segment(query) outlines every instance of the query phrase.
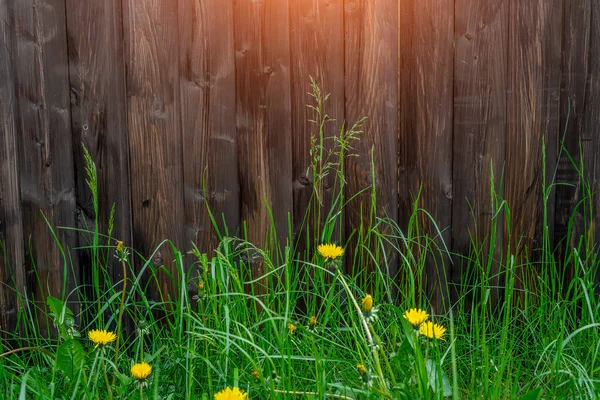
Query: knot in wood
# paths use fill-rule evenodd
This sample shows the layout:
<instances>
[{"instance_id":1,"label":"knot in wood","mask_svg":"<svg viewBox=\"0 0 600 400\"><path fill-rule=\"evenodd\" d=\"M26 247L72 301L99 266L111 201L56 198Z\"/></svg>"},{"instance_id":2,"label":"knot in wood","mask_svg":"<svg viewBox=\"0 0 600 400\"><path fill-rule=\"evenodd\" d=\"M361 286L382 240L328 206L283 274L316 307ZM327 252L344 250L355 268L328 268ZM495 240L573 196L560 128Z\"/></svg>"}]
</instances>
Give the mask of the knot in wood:
<instances>
[{"instance_id":1,"label":"knot in wood","mask_svg":"<svg viewBox=\"0 0 600 400\"><path fill-rule=\"evenodd\" d=\"M447 199L452 199L453 197L452 191L452 187L453 186L449 185L444 188L444 194Z\"/></svg>"},{"instance_id":2,"label":"knot in wood","mask_svg":"<svg viewBox=\"0 0 600 400\"><path fill-rule=\"evenodd\" d=\"M305 175L301 175L298 180L303 186L307 186L310 185L311 182L310 181Z\"/></svg>"},{"instance_id":3,"label":"knot in wood","mask_svg":"<svg viewBox=\"0 0 600 400\"><path fill-rule=\"evenodd\" d=\"M163 265L163 255L161 251L157 251L157 252L152 259L152 263L157 266L159 266Z\"/></svg>"},{"instance_id":4,"label":"knot in wood","mask_svg":"<svg viewBox=\"0 0 600 400\"><path fill-rule=\"evenodd\" d=\"M360 7L357 5L357 1L349 1L346 5L346 12L352 12L356 10L356 9Z\"/></svg>"},{"instance_id":5,"label":"knot in wood","mask_svg":"<svg viewBox=\"0 0 600 400\"><path fill-rule=\"evenodd\" d=\"M311 11L307 13L303 18L306 24L307 23L311 23L314 21L315 17L315 12L313 11Z\"/></svg>"},{"instance_id":6,"label":"knot in wood","mask_svg":"<svg viewBox=\"0 0 600 400\"><path fill-rule=\"evenodd\" d=\"M155 116L162 116L164 113L164 103L163 101L159 99L155 99L153 102L152 107L152 114Z\"/></svg>"}]
</instances>

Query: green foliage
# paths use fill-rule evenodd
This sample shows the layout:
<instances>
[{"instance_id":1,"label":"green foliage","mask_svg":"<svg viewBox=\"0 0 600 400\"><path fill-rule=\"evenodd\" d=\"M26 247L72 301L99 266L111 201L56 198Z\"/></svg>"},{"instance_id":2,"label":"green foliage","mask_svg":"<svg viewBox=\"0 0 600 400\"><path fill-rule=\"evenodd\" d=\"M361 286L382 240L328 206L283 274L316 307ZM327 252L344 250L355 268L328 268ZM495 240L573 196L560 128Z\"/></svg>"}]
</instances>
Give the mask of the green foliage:
<instances>
[{"instance_id":1,"label":"green foliage","mask_svg":"<svg viewBox=\"0 0 600 400\"><path fill-rule=\"evenodd\" d=\"M438 364L434 360L430 359L426 359L425 362L427 372L427 376L429 387L434 393L442 393L443 397L452 396L452 391L451 387L450 382L446 374Z\"/></svg>"},{"instance_id":2,"label":"green foliage","mask_svg":"<svg viewBox=\"0 0 600 400\"><path fill-rule=\"evenodd\" d=\"M541 399L543 392L541 388L538 388L520 397L519 400L537 400Z\"/></svg>"},{"instance_id":3,"label":"green foliage","mask_svg":"<svg viewBox=\"0 0 600 400\"><path fill-rule=\"evenodd\" d=\"M273 230L262 248L222 228L218 233L220 241L215 250L195 248L185 255L168 240L158 245L151 254L140 254L128 247L118 249L111 244L116 209L111 209L107 232L100 232L98 223L83 230L88 241L81 247L92 254L91 283L61 294L60 299L48 296L45 316L40 304L23 295L19 317L24 334L13 334L14 349L2 342L4 354L0 355L0 398L45 399L113 398L209 399L229 385L245 390L250 399L452 399L565 398L592 399L600 397L600 304L597 294L598 253L590 237L592 194L587 184L579 207L586 210L585 231L577 233L573 216L565 242L574 246L552 250L545 230L541 249L498 247L498 236L512 237L510 208L500 195L502 183L490 186L491 205L488 231L474 233L468 254L449 254L433 217L418 206L421 193L416 194L407 227L376 215L376 191L370 186L371 202L365 209L365 222L344 248L354 259L324 260L316 250L318 244L337 241L346 206L344 160L351 155L353 142L359 138L362 120L350 125L342 123L337 134L327 134L335 121L324 112L327 98L313 81L314 136L309 175L313 180L313 193L303 224L303 234L296 242L278 243ZM463 282L441 289L456 296L452 307L432 308L423 272L443 255L451 256L466 272ZM449 328L444 340L430 339L418 333L402 315L410 308L426 309L432 321ZM97 328L117 333L121 347L114 342L96 346L86 335ZM96 170L89 153L84 148L89 186L96 203L98 194ZM132 365L143 361L153 366L149 378L139 380L130 373ZM116 254L124 272L123 281L113 281L107 267ZM47 335L39 329L39 315L52 321L56 330ZM157 283L158 272L169 277L172 290L165 294ZM174 255L169 265L153 265L158 251ZM332 197L326 202L323 189L326 180L334 178ZM396 256L400 261L398 276L389 276L390 264ZM521 273L541 270L535 280L517 280ZM555 182L545 183L542 192L546 200ZM362 300L369 292L374 302L365 310ZM208 211L216 229L221 218ZM564 269L571 268L574 278L567 282ZM252 274L260 264L262 275ZM498 182L490 169L491 182ZM533 252L544 255L534 259ZM290 223L288 237L293 237Z\"/></svg>"},{"instance_id":4,"label":"green foliage","mask_svg":"<svg viewBox=\"0 0 600 400\"><path fill-rule=\"evenodd\" d=\"M49 309L48 315L53 321L53 325L58 328L59 337L64 340L72 339L72 338L81 336L75 328L75 323L74 314L72 310L66 306L64 302L52 296L47 296L46 303Z\"/></svg>"},{"instance_id":5,"label":"green foliage","mask_svg":"<svg viewBox=\"0 0 600 400\"><path fill-rule=\"evenodd\" d=\"M56 354L55 367L56 368L64 373L66 377L73 381L82 371L85 361L85 353L82 344L78 341L74 339L68 339L58 346Z\"/></svg>"}]
</instances>

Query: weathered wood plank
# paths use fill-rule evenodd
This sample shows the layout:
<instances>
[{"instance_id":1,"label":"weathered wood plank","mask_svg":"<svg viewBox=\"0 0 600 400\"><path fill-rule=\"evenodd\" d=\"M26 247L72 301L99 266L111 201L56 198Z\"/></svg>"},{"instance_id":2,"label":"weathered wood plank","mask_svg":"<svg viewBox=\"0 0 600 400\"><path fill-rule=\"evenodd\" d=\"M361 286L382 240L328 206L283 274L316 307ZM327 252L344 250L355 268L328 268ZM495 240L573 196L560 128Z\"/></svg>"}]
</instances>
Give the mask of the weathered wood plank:
<instances>
[{"instance_id":1,"label":"weathered wood plank","mask_svg":"<svg viewBox=\"0 0 600 400\"><path fill-rule=\"evenodd\" d=\"M491 284L497 289L499 282L499 262L503 252L503 220L499 221L498 232L491 238L491 224L494 213L490 190L493 183L501 197L500 185L504 164L506 132L507 53L508 37L508 3L501 0L457 0L455 8L455 47L453 159L452 246L452 251L460 255L469 255L471 237L486 245L480 261L487 266L490 241L494 241L494 262L490 266ZM460 259L456 259L452 274L452 283L457 285L461 283L466 271ZM492 293L491 301L494 305L499 292L495 288ZM494 166L495 182L491 182L490 166Z\"/></svg>"},{"instance_id":2,"label":"weathered wood plank","mask_svg":"<svg viewBox=\"0 0 600 400\"><path fill-rule=\"evenodd\" d=\"M453 44L454 38L454 0L400 0L401 49L400 58L401 97L400 102L401 123L400 154L400 227L406 227L412 208L412 199L422 187L419 205L430 213L442 234L441 238L448 247L451 243L453 187L452 180L453 80L454 58ZM444 291L451 269L450 258L445 256L432 257L426 267L427 289L432 305L439 309L448 295ZM438 236L426 214L420 214L420 223L432 237ZM443 250L443 245L439 239L438 244Z\"/></svg>"},{"instance_id":3,"label":"weathered wood plank","mask_svg":"<svg viewBox=\"0 0 600 400\"><path fill-rule=\"evenodd\" d=\"M182 136L180 128L180 111L178 55L178 10L176 1L144 2L128 0L124 2L124 33L126 44L127 114L128 118L133 229L133 245L148 258L163 239L170 239L179 247L183 247L184 204L183 195ZM178 279L177 269L173 262L173 254L167 245L156 251L151 261L157 267L164 265ZM171 284L166 273L160 272L156 275L163 295L176 295L176 286Z\"/></svg>"},{"instance_id":4,"label":"weathered wood plank","mask_svg":"<svg viewBox=\"0 0 600 400\"><path fill-rule=\"evenodd\" d=\"M63 290L63 267L71 262L76 276L78 271L77 255L73 252L70 260L63 258L43 217L42 212L56 233L62 246L72 248L78 243L76 233L71 230L57 229L58 226L75 227L75 190L69 93L68 59L64 0L24 0L10 3L17 43L14 54L19 115L20 159L21 198L23 207L23 230L28 247L30 243L30 257L26 257L27 290L33 292L33 297L43 309L47 295L60 297ZM71 272L71 266L67 265L66 290L72 289L77 279ZM30 259L35 262L35 274ZM43 319L41 323L42 330L46 324Z\"/></svg>"},{"instance_id":5,"label":"weathered wood plank","mask_svg":"<svg viewBox=\"0 0 600 400\"><path fill-rule=\"evenodd\" d=\"M298 251L304 253L306 241L307 228L312 233L317 222L322 225L331 206L335 179L335 174L331 173L324 178L322 186L315 187L311 166L310 148L312 135L319 137L319 127L309 120L315 120L316 113L306 105L315 105L315 99L308 94L312 92L309 76L314 78L324 95L330 94L324 106L324 113L337 121L326 124L324 137L337 136L345 115L344 95L345 91L344 74L344 45L343 0L299 0L290 5L292 74L291 79L292 113L293 163L294 235L297 239ZM320 201L314 200L315 207L309 220L304 220L311 196L316 188ZM310 255L313 251L319 238L312 237ZM325 139L326 149L332 149L333 139ZM334 240L341 240L341 227L338 226Z\"/></svg>"},{"instance_id":6,"label":"weathered wood plank","mask_svg":"<svg viewBox=\"0 0 600 400\"><path fill-rule=\"evenodd\" d=\"M18 133L16 117L17 107L15 95L14 69L12 53L15 42L13 31L9 25L10 18L6 2L2 1L0 5L0 282L0 325L3 331L10 331L16 327L18 304L18 298L16 290L22 291L24 287L24 276L25 258L24 249L18 162Z\"/></svg>"},{"instance_id":7,"label":"weathered wood plank","mask_svg":"<svg viewBox=\"0 0 600 400\"><path fill-rule=\"evenodd\" d=\"M290 83L289 12L288 0L266 0L258 2L235 2L234 9L236 56L236 66L237 122L241 199L241 219L247 223L247 234L250 241L260 246L265 245L265 236L269 232L270 220L264 200L272 207L275 224L280 241L284 244L287 233L287 214L292 211L291 114ZM255 274L262 274L261 266L257 262Z\"/></svg>"},{"instance_id":8,"label":"weathered wood plank","mask_svg":"<svg viewBox=\"0 0 600 400\"><path fill-rule=\"evenodd\" d=\"M559 244L559 256L562 262L567 250L579 247L579 239L589 231L593 235L587 235L584 243L589 252L598 237L598 225L593 222L593 217L589 215L589 201L577 205L587 194L577 170L583 161L584 175L590 184L592 193L598 193L597 173L599 160L599 122L597 112L600 98L597 94L600 87L595 78L600 75L600 70L595 66L594 57L600 56L600 19L594 15L594 8L599 9L600 5L597 1L585 0L576 2L565 2L564 15L561 85L561 115L560 130L561 140L564 131L564 147L578 167L576 169L564 152L559 160L556 181L561 184L556 188L556 208L555 239ZM563 266L569 269L565 275L565 282L569 282L573 273L572 264ZM593 201L593 215L598 215L597 201ZM572 232L568 231L572 217ZM580 153L580 143L582 146L583 160Z\"/></svg>"},{"instance_id":9,"label":"weathered wood plank","mask_svg":"<svg viewBox=\"0 0 600 400\"><path fill-rule=\"evenodd\" d=\"M129 153L127 137L125 75L122 22L122 0L90 1L66 0L67 32L69 43L69 60L73 141L73 151L75 155L76 171L78 228L93 230L95 218L98 217L100 233L107 234L110 211L115 203L116 211L112 235L115 239L124 241L128 246L132 244L131 227L131 203L129 185ZM81 145L84 143L97 167L99 196L99 216L95 215L91 192L86 183L85 162ZM116 259L110 255L108 267L114 280L122 279L122 268ZM82 246L88 245L89 235L84 235L79 239ZM102 239L101 245L109 244Z\"/></svg>"},{"instance_id":10,"label":"weathered wood plank","mask_svg":"<svg viewBox=\"0 0 600 400\"><path fill-rule=\"evenodd\" d=\"M508 77L509 89L507 100L507 124L505 197L511 210L511 235L510 242L505 237L505 243L511 245L511 251L519 256L518 260L522 261L527 251L531 259L535 259L535 253L540 249L543 230L543 216L541 202L543 168L541 161L543 139L546 143L547 171L554 171L559 114L559 91L561 52L562 3L560 0L535 0L526 2L512 1L510 5L509 26L509 73ZM554 201L550 197L548 210L549 216L548 225L550 234L553 235ZM519 269L517 280L527 279Z\"/></svg>"},{"instance_id":11,"label":"weathered wood plank","mask_svg":"<svg viewBox=\"0 0 600 400\"><path fill-rule=\"evenodd\" d=\"M346 116L350 124L364 116L368 116L360 141L353 144L358 157L349 157L346 163L347 199L364 189L375 184L377 200L377 216L397 220L398 212L398 30L399 9L397 0L373 2L367 1L350 1L345 4L345 18L346 40L345 55L346 77ZM367 191L356 197L349 203L346 214L347 234L367 226L371 207L371 192ZM371 263L365 254L349 252L348 262L356 267L366 270ZM392 257L387 264L379 267L385 270L389 268L393 275L397 269L397 257ZM374 161L375 183L372 178L372 161Z\"/></svg>"},{"instance_id":12,"label":"weathered wood plank","mask_svg":"<svg viewBox=\"0 0 600 400\"><path fill-rule=\"evenodd\" d=\"M585 178L590 185L591 201L591 212L586 213L587 224L585 232L587 239L588 261L586 266L590 268L594 258L594 251L600 238L600 225L597 221L600 211L600 116L598 111L600 104L600 67L597 61L600 56L600 18L598 14L600 10L600 4L599 0L592 0L592 17L590 21L590 51L588 59L589 89L585 92L587 96L584 120L586 130L581 132ZM596 271L596 282L600 282L600 273ZM595 291L596 295L600 294L600 289L596 286Z\"/></svg>"},{"instance_id":13,"label":"weathered wood plank","mask_svg":"<svg viewBox=\"0 0 600 400\"><path fill-rule=\"evenodd\" d=\"M234 235L240 228L240 194L238 174L238 152L235 113L236 102L235 93L235 63L233 21L233 2L229 0L179 0L180 54L180 89L182 122L184 173L186 250L193 241L202 252L210 253L218 244L218 237L211 222L207 209L207 204L215 216L220 232L224 235L223 216L228 230Z\"/></svg>"}]
</instances>

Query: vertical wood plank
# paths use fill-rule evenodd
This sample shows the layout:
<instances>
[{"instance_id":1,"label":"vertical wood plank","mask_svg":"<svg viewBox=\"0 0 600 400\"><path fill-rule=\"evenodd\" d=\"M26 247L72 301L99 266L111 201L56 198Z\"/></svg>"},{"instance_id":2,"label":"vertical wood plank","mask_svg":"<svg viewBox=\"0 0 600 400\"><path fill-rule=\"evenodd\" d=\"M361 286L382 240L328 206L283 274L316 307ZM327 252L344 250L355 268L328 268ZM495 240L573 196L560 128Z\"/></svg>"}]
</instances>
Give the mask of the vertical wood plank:
<instances>
[{"instance_id":1,"label":"vertical wood plank","mask_svg":"<svg viewBox=\"0 0 600 400\"><path fill-rule=\"evenodd\" d=\"M543 223L541 204L543 166L541 160L543 138L545 136L547 160L546 171L554 171L559 114L559 91L561 50L562 2L558 0L537 0L528 2L510 1L509 30L509 90L507 98L507 120L505 197L511 210L511 236L510 241L511 251L519 256L517 265L528 252L530 260L535 258L535 253L541 246ZM550 198L548 230L553 234L554 201ZM526 279L520 270L516 280Z\"/></svg>"},{"instance_id":2,"label":"vertical wood plank","mask_svg":"<svg viewBox=\"0 0 600 400\"><path fill-rule=\"evenodd\" d=\"M442 239L448 247L451 243L453 188L452 161L453 94L454 53L453 49L454 31L454 0L400 0L401 49L400 56L401 102L400 106L401 122L400 155L400 227L406 227L412 208L412 199L422 187L419 206L429 212L442 233ZM447 277L452 273L450 259L444 255L431 260L426 267L427 289L432 305L439 310L447 295L444 291ZM426 214L421 214L420 223L432 237L438 236ZM438 239L438 245L443 249L442 244Z\"/></svg>"},{"instance_id":3,"label":"vertical wood plank","mask_svg":"<svg viewBox=\"0 0 600 400\"><path fill-rule=\"evenodd\" d=\"M14 45L14 35L9 23L10 19L6 1L1 1L0 6L0 282L0 325L3 331L10 331L16 328L18 304L18 298L16 290L22 291L24 284L24 271L25 263L18 163L18 134L16 117L17 107L15 93L14 71L12 54Z\"/></svg>"},{"instance_id":4,"label":"vertical wood plank","mask_svg":"<svg viewBox=\"0 0 600 400\"><path fill-rule=\"evenodd\" d=\"M584 177L591 185L591 193L598 193L599 186L597 179L600 159L599 120L597 113L600 98L597 94L600 86L596 77L600 76L600 69L595 64L595 57L600 56L600 19L597 15L600 5L597 0L584 0L576 2L565 2L564 11L563 45L561 83L561 115L560 132L561 138L565 128L564 146L578 167L583 161ZM590 232L594 234L585 237L587 250L591 251L598 236L598 224L593 223L593 216L597 216L598 208L597 201L593 201L593 212L591 217L586 211L590 203L578 204L586 194L581 178L567 156L563 154L559 162L556 181L561 184L556 189L556 207L555 242L560 243L559 256L561 260L568 249L578 248L580 237ZM570 265L564 265L569 269L565 276L565 281L569 282L572 277L573 269ZM572 217L572 232L569 232L569 225ZM592 219L591 225L587 224Z\"/></svg>"},{"instance_id":5,"label":"vertical wood plank","mask_svg":"<svg viewBox=\"0 0 600 400\"><path fill-rule=\"evenodd\" d=\"M76 166L77 200L78 228L93 230L95 218L91 192L86 183L85 162L81 145L85 144L97 167L99 196L99 228L101 233L107 234L110 211L114 203L116 208L113 237L131 246L131 206L129 179L125 79L121 0L92 1L66 0L66 8L68 25L70 82L71 88L71 109L73 136L73 150ZM108 268L114 279L122 279L122 269L114 257L110 257ZM80 240L82 246L87 245L86 241ZM100 245L110 244L105 242Z\"/></svg>"},{"instance_id":6,"label":"vertical wood plank","mask_svg":"<svg viewBox=\"0 0 600 400\"><path fill-rule=\"evenodd\" d=\"M298 251L303 254L307 225L301 230L302 224L313 224L315 220L303 221L314 187L312 173L308 172L311 164L310 149L312 136L319 133L318 126L308 120L315 120L315 112L306 106L309 104L314 105L309 77L313 77L323 93L331 95L325 104L324 113L337 120L326 125L325 137L337 136L345 115L344 95L345 91L344 74L344 39L343 0L299 0L290 5L291 32L290 36L292 84L292 137L294 220L294 235L298 240ZM321 196L321 213L326 213L331 207L335 175L331 174L324 178L324 190ZM333 141L329 139L325 143L330 149ZM326 215L321 215L319 223L323 223ZM337 231L337 240L342 239Z\"/></svg>"},{"instance_id":7,"label":"vertical wood plank","mask_svg":"<svg viewBox=\"0 0 600 400\"><path fill-rule=\"evenodd\" d=\"M68 59L64 0L24 0L8 3L12 9L17 40L14 54L19 112L20 158L21 199L23 206L23 229L27 246L31 245L31 257L27 257L27 290L34 292L33 297L43 308L48 294L60 298L63 284L63 265L67 264L67 291L73 287L77 278L78 266L76 253L71 253L71 260L63 258L41 213L45 215L66 251L78 244L75 231L56 228L60 226L74 227L76 198L73 168L72 138L69 99ZM34 259L37 275L33 270L30 259ZM71 261L75 274L71 274ZM42 330L46 321L41 321Z\"/></svg>"},{"instance_id":8,"label":"vertical wood plank","mask_svg":"<svg viewBox=\"0 0 600 400\"><path fill-rule=\"evenodd\" d=\"M233 2L229 0L179 0L180 51L180 86L184 171L186 246L195 243L202 252L210 253L219 243L207 211L207 202L219 225L219 229L224 235L223 216L228 230L234 234L239 231L240 207L240 195L238 173L238 151L235 114L236 101L235 94L235 67L233 21ZM205 196L203 184L207 190Z\"/></svg>"},{"instance_id":9,"label":"vertical wood plank","mask_svg":"<svg viewBox=\"0 0 600 400\"><path fill-rule=\"evenodd\" d=\"M455 50L453 160L452 251L460 255L469 255L471 237L482 243L486 241L486 254L481 261L486 266L490 241L495 240L494 260L499 260L503 253L503 226L501 221L495 238L490 237L491 222L494 213L490 190L492 184L499 189L504 165L506 130L507 55L508 25L508 3L501 0L457 0L455 8ZM466 271L457 258L452 273L452 283L459 285ZM498 264L494 263L491 267L492 284L496 289L499 283ZM494 166L495 182L491 182L490 165ZM492 303L496 302L498 290L492 292ZM473 220L472 212L475 217L476 227Z\"/></svg>"},{"instance_id":10,"label":"vertical wood plank","mask_svg":"<svg viewBox=\"0 0 600 400\"><path fill-rule=\"evenodd\" d=\"M587 248L591 255L600 237L600 224L596 221L600 213L600 117L597 111L600 104L600 67L597 61L600 56L600 1L592 0L592 16L589 27L590 37L590 49L587 61L590 86L586 93L587 97L584 121L586 130L581 132L585 178L588 183L592 194L592 204L590 212L585 215L588 223L584 232L587 236ZM596 282L600 282L600 273L596 272ZM594 293L599 294L600 290L597 285ZM593 261L593 255L588 258Z\"/></svg>"},{"instance_id":11,"label":"vertical wood plank","mask_svg":"<svg viewBox=\"0 0 600 400\"><path fill-rule=\"evenodd\" d=\"M368 117L364 125L364 131L359 142L355 143L354 148L359 157L349 157L346 162L347 198L355 195L365 188L375 185L377 201L377 216L397 220L398 212L398 76L398 2L390 0L374 2L357 0L345 2L346 50L345 60L346 72L346 115L350 123L364 116ZM346 235L363 227L367 227L371 204L371 192L367 191L357 196L349 203L346 214ZM366 257L357 262L357 254L349 252L348 262L359 268L366 268L370 261ZM380 266L385 272L388 268L393 276L396 272L397 257L392 256L387 265ZM375 183L372 178L372 168L375 173Z\"/></svg>"},{"instance_id":12,"label":"vertical wood plank","mask_svg":"<svg viewBox=\"0 0 600 400\"><path fill-rule=\"evenodd\" d=\"M234 9L236 56L237 127L239 146L239 160L241 200L241 219L247 223L248 240L260 246L265 245L265 236L269 230L270 220L264 200L272 207L275 224L280 241L284 244L287 233L287 214L292 211L291 114L290 81L289 9L287 0L265 0L256 2L236 1ZM257 264L254 274L262 274L261 267Z\"/></svg>"},{"instance_id":13,"label":"vertical wood plank","mask_svg":"<svg viewBox=\"0 0 600 400\"><path fill-rule=\"evenodd\" d=\"M147 1L128 0L124 1L127 78L127 113L128 119L134 247L148 258L163 239L171 239L180 249L183 245L184 204L183 195L182 137L180 127L178 48L178 13L176 1ZM164 265L177 280L178 275L169 246L163 246L155 252L151 262L157 267ZM166 273L158 272L159 288L165 296L170 293L173 297L176 293L176 286L172 285Z\"/></svg>"}]
</instances>

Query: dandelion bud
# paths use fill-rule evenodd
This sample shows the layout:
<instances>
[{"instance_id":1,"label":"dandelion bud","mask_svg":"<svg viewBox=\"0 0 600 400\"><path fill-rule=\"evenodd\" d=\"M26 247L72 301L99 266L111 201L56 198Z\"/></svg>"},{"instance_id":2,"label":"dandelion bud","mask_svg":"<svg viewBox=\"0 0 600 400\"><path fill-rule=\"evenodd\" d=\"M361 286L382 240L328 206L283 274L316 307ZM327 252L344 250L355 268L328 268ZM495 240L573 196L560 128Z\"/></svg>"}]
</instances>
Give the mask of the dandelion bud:
<instances>
[{"instance_id":1,"label":"dandelion bud","mask_svg":"<svg viewBox=\"0 0 600 400\"><path fill-rule=\"evenodd\" d=\"M363 382L367 387L371 387L372 385L372 380L371 375L368 369L362 364L357 364L357 369L360 375Z\"/></svg>"},{"instance_id":2,"label":"dandelion bud","mask_svg":"<svg viewBox=\"0 0 600 400\"><path fill-rule=\"evenodd\" d=\"M362 307L364 312L368 313L372 311L373 307L373 299L371 295L367 294L362 300Z\"/></svg>"},{"instance_id":3,"label":"dandelion bud","mask_svg":"<svg viewBox=\"0 0 600 400\"><path fill-rule=\"evenodd\" d=\"M292 335L294 334L296 330L296 326L294 324L290 323L288 323L287 328L290 334Z\"/></svg>"},{"instance_id":4,"label":"dandelion bud","mask_svg":"<svg viewBox=\"0 0 600 400\"><path fill-rule=\"evenodd\" d=\"M363 364L358 364L357 367L357 369L360 375L363 376L367 375L368 372L366 368Z\"/></svg>"}]
</instances>

